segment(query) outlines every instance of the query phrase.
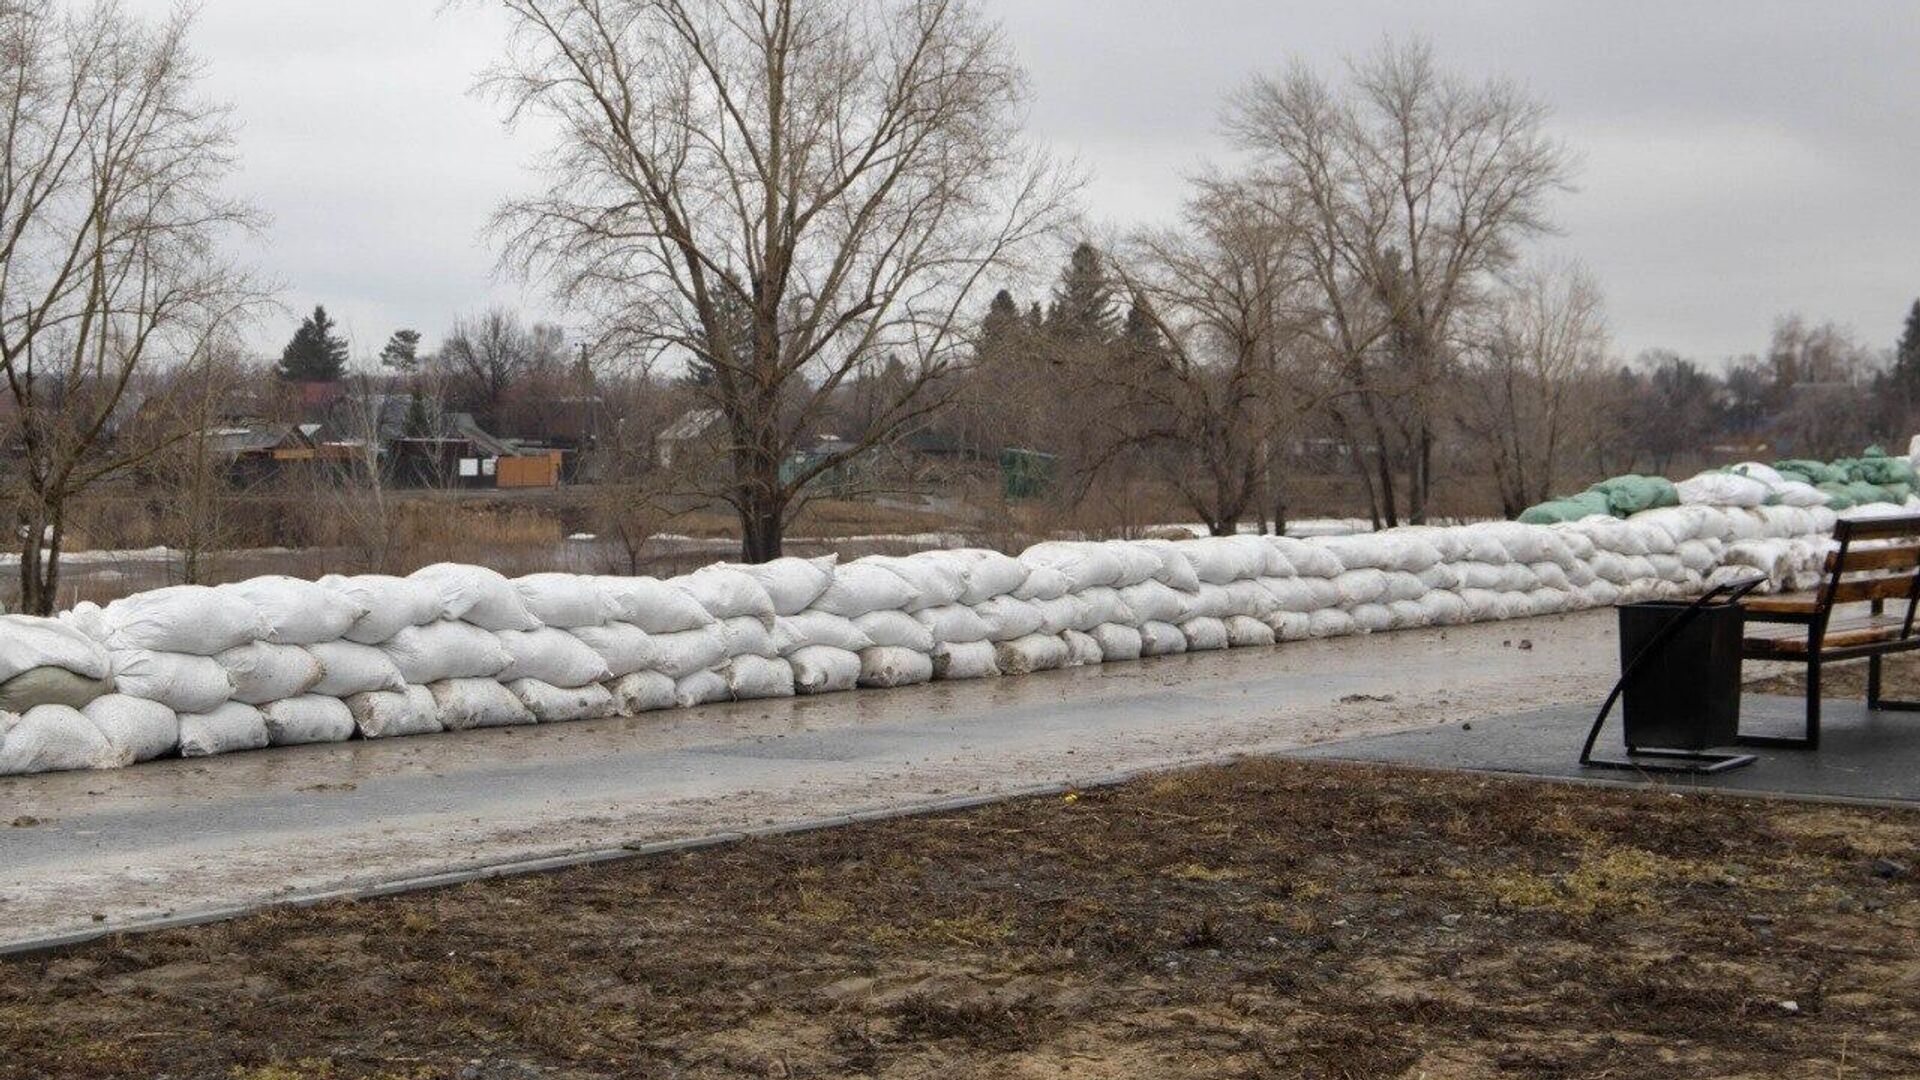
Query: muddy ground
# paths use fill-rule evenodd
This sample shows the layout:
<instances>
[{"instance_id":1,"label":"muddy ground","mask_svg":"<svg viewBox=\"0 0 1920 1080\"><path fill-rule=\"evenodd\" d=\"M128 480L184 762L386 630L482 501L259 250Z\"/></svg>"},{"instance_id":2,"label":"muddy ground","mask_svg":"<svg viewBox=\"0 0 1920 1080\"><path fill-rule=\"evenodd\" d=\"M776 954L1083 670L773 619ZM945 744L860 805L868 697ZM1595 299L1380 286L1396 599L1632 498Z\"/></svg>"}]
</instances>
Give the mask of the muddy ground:
<instances>
[{"instance_id":1,"label":"muddy ground","mask_svg":"<svg viewBox=\"0 0 1920 1080\"><path fill-rule=\"evenodd\" d=\"M388 899L272 913L209 927L106 941L61 955L0 962L0 1079L512 1080L635 1077L1845 1077L1920 1076L1920 816L1903 812L1547 785L1495 779L1265 760L1159 777L1116 788Z\"/></svg>"}]
</instances>

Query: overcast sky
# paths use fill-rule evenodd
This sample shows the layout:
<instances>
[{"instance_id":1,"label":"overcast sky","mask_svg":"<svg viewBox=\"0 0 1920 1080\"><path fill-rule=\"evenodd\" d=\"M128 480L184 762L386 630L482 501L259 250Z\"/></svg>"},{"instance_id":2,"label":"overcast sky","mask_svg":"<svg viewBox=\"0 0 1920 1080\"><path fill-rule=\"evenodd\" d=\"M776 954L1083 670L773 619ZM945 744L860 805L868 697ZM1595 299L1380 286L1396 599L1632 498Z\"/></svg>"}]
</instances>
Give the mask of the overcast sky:
<instances>
[{"instance_id":1,"label":"overcast sky","mask_svg":"<svg viewBox=\"0 0 1920 1080\"><path fill-rule=\"evenodd\" d=\"M1216 124L1221 96L1252 74L1300 58L1329 70L1390 34L1427 36L1444 64L1462 73L1509 75L1554 108L1553 128L1580 156L1579 190L1561 200L1551 249L1585 260L1605 286L1617 350L1627 356L1660 345L1708 360L1762 348L1773 318L1788 311L1845 323L1872 345L1890 344L1920 284L1920 4L1912 2L1554 0L984 0L1000 17L1033 78L1032 134L1090 169L1089 213L1112 226L1167 217L1182 194L1183 178L1223 153ZM254 258L296 311L324 301L370 355L398 325L421 328L433 342L455 315L504 301L543 311L543 300L497 280L483 226L502 198L525 187L538 140L504 130L498 108L467 91L504 46L503 24L480 4L442 10L440 0L204 0L195 43L210 67L210 92L235 105L243 170L236 184L273 218ZM164 11L171 0L135 0L135 6ZM291 322L260 335L277 343Z\"/></svg>"}]
</instances>

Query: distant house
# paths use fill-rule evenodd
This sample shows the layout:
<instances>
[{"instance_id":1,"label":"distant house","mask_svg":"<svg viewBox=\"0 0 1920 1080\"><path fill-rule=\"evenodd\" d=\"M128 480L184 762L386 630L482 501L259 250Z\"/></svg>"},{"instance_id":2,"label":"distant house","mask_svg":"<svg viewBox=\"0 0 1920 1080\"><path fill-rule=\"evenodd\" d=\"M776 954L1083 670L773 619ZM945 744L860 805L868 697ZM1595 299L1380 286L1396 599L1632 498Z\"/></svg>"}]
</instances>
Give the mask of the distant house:
<instances>
[{"instance_id":1,"label":"distant house","mask_svg":"<svg viewBox=\"0 0 1920 1080\"><path fill-rule=\"evenodd\" d=\"M691 455L716 452L724 442L724 413L718 408L705 407L689 410L665 429L658 438L656 448L658 462L663 467L672 469L677 461L684 463Z\"/></svg>"}]
</instances>

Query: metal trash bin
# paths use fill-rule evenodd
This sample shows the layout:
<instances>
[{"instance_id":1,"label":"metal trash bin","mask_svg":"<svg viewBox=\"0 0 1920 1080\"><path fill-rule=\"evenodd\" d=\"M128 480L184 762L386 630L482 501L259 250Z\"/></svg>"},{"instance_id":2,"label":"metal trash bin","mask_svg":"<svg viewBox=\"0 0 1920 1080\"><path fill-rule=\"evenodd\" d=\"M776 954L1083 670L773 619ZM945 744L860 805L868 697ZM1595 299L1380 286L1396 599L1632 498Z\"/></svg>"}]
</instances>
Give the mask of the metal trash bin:
<instances>
[{"instance_id":1,"label":"metal trash bin","mask_svg":"<svg viewBox=\"0 0 1920 1080\"><path fill-rule=\"evenodd\" d=\"M1733 745L1738 737L1741 688L1741 648L1745 616L1737 600L1762 582L1758 579L1738 585L1718 587L1693 602L1655 601L1618 605L1621 676L1593 724L1580 758L1582 766L1652 771L1717 772L1753 763L1754 755L1711 753L1711 748ZM1624 741L1628 757L1623 760L1596 759L1591 754L1600 731L1616 700L1622 702Z\"/></svg>"}]
</instances>

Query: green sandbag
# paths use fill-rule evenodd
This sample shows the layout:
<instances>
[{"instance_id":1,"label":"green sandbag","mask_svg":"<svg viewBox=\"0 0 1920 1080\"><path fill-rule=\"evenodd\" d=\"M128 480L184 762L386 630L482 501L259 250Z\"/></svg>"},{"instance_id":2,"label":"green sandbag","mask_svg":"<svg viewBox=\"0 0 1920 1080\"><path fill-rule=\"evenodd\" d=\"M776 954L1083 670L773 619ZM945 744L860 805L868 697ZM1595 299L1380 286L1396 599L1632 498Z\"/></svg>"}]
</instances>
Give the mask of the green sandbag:
<instances>
[{"instance_id":1,"label":"green sandbag","mask_svg":"<svg viewBox=\"0 0 1920 1080\"><path fill-rule=\"evenodd\" d=\"M1882 454L1865 456L1849 463L1847 469L1848 479L1876 485L1911 484L1915 479L1914 468L1905 458L1891 458Z\"/></svg>"},{"instance_id":2,"label":"green sandbag","mask_svg":"<svg viewBox=\"0 0 1920 1080\"><path fill-rule=\"evenodd\" d=\"M1838 482L1829 481L1817 484L1815 488L1831 496L1827 508L1836 511L1849 509L1856 505L1850 484Z\"/></svg>"},{"instance_id":3,"label":"green sandbag","mask_svg":"<svg viewBox=\"0 0 1920 1080\"><path fill-rule=\"evenodd\" d=\"M1816 486L1828 483L1844 483L1848 478L1844 471L1823 462L1801 459L1791 459L1774 462L1773 467L1785 477L1791 479L1797 479Z\"/></svg>"},{"instance_id":4,"label":"green sandbag","mask_svg":"<svg viewBox=\"0 0 1920 1080\"><path fill-rule=\"evenodd\" d=\"M1594 491L1588 491L1572 497L1547 502L1529 508L1520 515L1519 522L1531 524L1554 524L1577 521L1590 516L1612 514L1606 496Z\"/></svg>"},{"instance_id":5,"label":"green sandbag","mask_svg":"<svg viewBox=\"0 0 1920 1080\"><path fill-rule=\"evenodd\" d=\"M112 681L90 679L58 667L38 667L27 670L0 684L0 713L22 714L39 705L65 705L79 710L112 690Z\"/></svg>"},{"instance_id":6,"label":"green sandbag","mask_svg":"<svg viewBox=\"0 0 1920 1080\"><path fill-rule=\"evenodd\" d=\"M1610 513L1619 517L1625 517L1651 509L1679 505L1679 496L1674 484L1666 478L1629 474L1608 479L1593 485L1589 492L1599 494L1605 499Z\"/></svg>"},{"instance_id":7,"label":"green sandbag","mask_svg":"<svg viewBox=\"0 0 1920 1080\"><path fill-rule=\"evenodd\" d=\"M1856 506L1893 501L1888 491L1881 486L1863 481L1855 480L1845 485L1853 501Z\"/></svg>"}]
</instances>

